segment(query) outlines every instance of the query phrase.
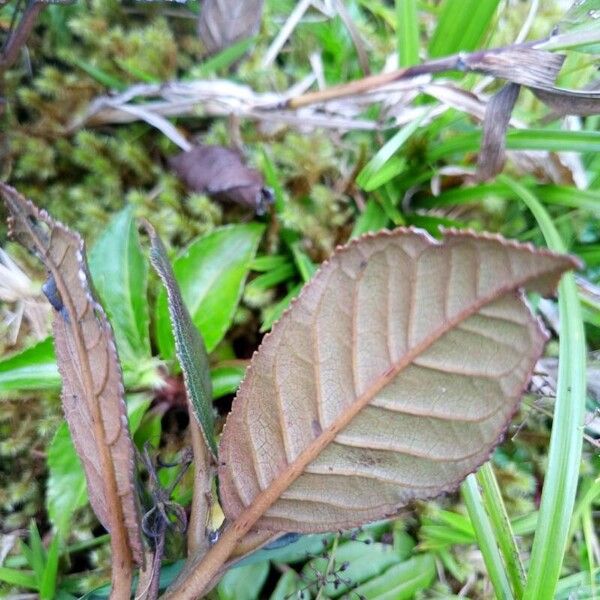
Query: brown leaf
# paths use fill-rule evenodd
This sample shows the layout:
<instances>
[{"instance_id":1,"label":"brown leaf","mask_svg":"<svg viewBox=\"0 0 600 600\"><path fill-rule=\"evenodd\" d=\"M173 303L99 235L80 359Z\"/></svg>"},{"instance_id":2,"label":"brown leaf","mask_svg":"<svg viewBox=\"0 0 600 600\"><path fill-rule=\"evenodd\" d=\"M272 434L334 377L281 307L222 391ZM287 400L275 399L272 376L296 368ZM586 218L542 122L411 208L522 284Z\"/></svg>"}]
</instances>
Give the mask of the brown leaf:
<instances>
[{"instance_id":1,"label":"brown leaf","mask_svg":"<svg viewBox=\"0 0 600 600\"><path fill-rule=\"evenodd\" d=\"M208 52L212 54L231 45L236 42L256 34L260 25L263 6L263 0L203 0L200 15L198 22L198 33Z\"/></svg>"},{"instance_id":2,"label":"brown leaf","mask_svg":"<svg viewBox=\"0 0 600 600\"><path fill-rule=\"evenodd\" d=\"M533 93L545 104L551 108L556 114L556 116L571 115L578 115L583 116L600 114L600 91L592 89L586 90L575 90L552 87L544 87L540 86L530 88Z\"/></svg>"},{"instance_id":3,"label":"brown leaf","mask_svg":"<svg viewBox=\"0 0 600 600\"><path fill-rule=\"evenodd\" d=\"M482 181L488 180L502 171L505 161L506 134L514 107L520 91L520 85L513 83L508 83L490 99L486 107L483 125L483 139L478 158L478 179Z\"/></svg>"},{"instance_id":4,"label":"brown leaf","mask_svg":"<svg viewBox=\"0 0 600 600\"><path fill-rule=\"evenodd\" d=\"M518 45L477 52L465 55L463 60L464 70L470 70L484 73L493 77L502 79L525 86L552 86L565 60L565 56L557 53L532 48L526 45Z\"/></svg>"},{"instance_id":5,"label":"brown leaf","mask_svg":"<svg viewBox=\"0 0 600 600\"><path fill-rule=\"evenodd\" d=\"M143 556L137 501L134 484L134 450L127 423L122 375L111 329L103 310L94 297L86 262L84 245L80 236L53 219L9 186L0 183L0 188L10 213L9 222L10 235L35 254L44 262L50 275L44 290L55 310L53 325L58 366L63 380L62 398L64 411L76 449L84 467L91 504L99 520L111 534L113 549L113 590L120 560L142 564Z\"/></svg>"},{"instance_id":6,"label":"brown leaf","mask_svg":"<svg viewBox=\"0 0 600 600\"><path fill-rule=\"evenodd\" d=\"M418 230L400 229L363 237L338 250L320 270L258 348L235 400L221 440L219 477L221 499L226 516L232 523L227 543L252 528L276 531L317 532L349 527L397 513L399 508L415 498L429 498L456 488L465 476L484 462L501 439L544 346L545 334L525 303L522 287L550 295L563 272L579 265L575 259L491 236L448 230L442 243Z\"/></svg>"},{"instance_id":7,"label":"brown leaf","mask_svg":"<svg viewBox=\"0 0 600 600\"><path fill-rule=\"evenodd\" d=\"M224 200L250 207L258 214L263 214L273 199L272 192L264 186L263 176L256 170L245 165L241 156L237 151L220 146L197 146L170 159L169 164L174 171L191 190L196 192L205 193L219 200Z\"/></svg>"}]
</instances>

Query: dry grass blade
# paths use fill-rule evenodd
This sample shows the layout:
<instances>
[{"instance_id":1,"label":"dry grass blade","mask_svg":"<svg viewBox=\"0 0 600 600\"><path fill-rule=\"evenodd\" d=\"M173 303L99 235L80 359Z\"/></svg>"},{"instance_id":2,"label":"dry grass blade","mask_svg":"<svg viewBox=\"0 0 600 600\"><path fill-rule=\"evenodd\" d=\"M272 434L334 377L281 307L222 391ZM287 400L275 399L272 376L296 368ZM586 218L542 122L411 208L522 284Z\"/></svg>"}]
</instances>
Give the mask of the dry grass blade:
<instances>
[{"instance_id":1,"label":"dry grass blade","mask_svg":"<svg viewBox=\"0 0 600 600\"><path fill-rule=\"evenodd\" d=\"M490 76L527 86L552 86L562 66L565 59L564 55L532 48L525 45L502 48L495 50L474 53L466 56L464 61L466 70L480 72Z\"/></svg>"},{"instance_id":2,"label":"dry grass blade","mask_svg":"<svg viewBox=\"0 0 600 600\"><path fill-rule=\"evenodd\" d=\"M594 90L574 90L551 87L531 87L532 92L545 104L551 108L555 114L560 116L567 115L578 115L582 116L600 114L600 91Z\"/></svg>"},{"instance_id":3,"label":"dry grass blade","mask_svg":"<svg viewBox=\"0 0 600 600\"><path fill-rule=\"evenodd\" d=\"M86 263L84 246L81 238L8 186L0 183L0 189L10 213L9 228L11 236L39 257L50 274L44 290L55 310L53 324L58 365L63 381L62 397L64 411L74 443L85 470L91 504L100 521L110 533L113 552L113 598L129 598L132 561L142 564L143 556L137 501L134 484L134 450L127 423L122 376L111 329L103 310L94 298Z\"/></svg>"},{"instance_id":4,"label":"dry grass blade","mask_svg":"<svg viewBox=\"0 0 600 600\"><path fill-rule=\"evenodd\" d=\"M420 230L400 229L366 236L338 250L305 287L299 298L265 337L239 389L221 439L219 477L221 502L230 525L196 570L168 594L167 598L191 599L204 592L237 543L251 530L317 532L346 528L397 513L399 508L415 498L428 498L456 488L462 479L485 461L502 436L541 353L547 337L523 300L522 288L552 294L563 271L579 266L575 259L507 241L497 236L447 230L441 243Z\"/></svg>"},{"instance_id":5,"label":"dry grass blade","mask_svg":"<svg viewBox=\"0 0 600 600\"><path fill-rule=\"evenodd\" d=\"M483 140L478 159L478 178L483 181L491 178L502 171L505 162L506 132L509 125L513 109L519 95L520 85L513 83L509 83L493 96L487 104L483 126Z\"/></svg>"}]
</instances>

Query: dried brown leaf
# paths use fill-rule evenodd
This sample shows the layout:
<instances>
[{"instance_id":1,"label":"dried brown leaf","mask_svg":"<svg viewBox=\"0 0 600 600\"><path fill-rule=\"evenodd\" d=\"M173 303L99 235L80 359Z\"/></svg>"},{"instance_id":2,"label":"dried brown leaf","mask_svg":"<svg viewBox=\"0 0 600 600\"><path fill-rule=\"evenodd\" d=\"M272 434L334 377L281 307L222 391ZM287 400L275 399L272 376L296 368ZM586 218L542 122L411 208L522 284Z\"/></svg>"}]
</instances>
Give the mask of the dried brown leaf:
<instances>
[{"instance_id":1,"label":"dried brown leaf","mask_svg":"<svg viewBox=\"0 0 600 600\"><path fill-rule=\"evenodd\" d=\"M35 254L44 262L49 274L44 290L55 310L53 325L58 366L63 380L62 398L64 411L74 443L86 474L90 501L99 520L111 534L113 549L113 590L121 583L115 580L122 565L119 561L143 563L143 554L137 500L134 484L134 450L127 423L122 376L111 328L102 308L94 297L85 257L84 244L80 236L53 219L9 186L0 183L0 189L10 213L9 222L10 235Z\"/></svg>"},{"instance_id":2,"label":"dried brown leaf","mask_svg":"<svg viewBox=\"0 0 600 600\"><path fill-rule=\"evenodd\" d=\"M600 114L600 91L591 89L589 90L575 90L552 87L543 87L531 87L531 91L545 104L551 108L555 112L557 116L570 115L578 115L583 116Z\"/></svg>"},{"instance_id":3,"label":"dried brown leaf","mask_svg":"<svg viewBox=\"0 0 600 600\"><path fill-rule=\"evenodd\" d=\"M464 62L465 70L471 70L481 72L496 78L504 79L508 81L527 86L553 86L557 76L565 60L565 56L557 53L536 49L529 46L523 45L488 50L465 55Z\"/></svg>"},{"instance_id":4,"label":"dried brown leaf","mask_svg":"<svg viewBox=\"0 0 600 600\"><path fill-rule=\"evenodd\" d=\"M260 345L236 397L221 440L219 477L222 506L233 527L227 539L238 537L253 527L273 531L323 531L349 527L397 513L399 507L416 498L428 498L455 488L466 475L481 465L501 438L542 351L546 336L524 301L522 288L552 293L563 271L577 267L576 259L504 240L498 236L449 231L440 243L421 231L401 229L363 237L334 253Z\"/></svg>"},{"instance_id":5,"label":"dried brown leaf","mask_svg":"<svg viewBox=\"0 0 600 600\"><path fill-rule=\"evenodd\" d=\"M265 187L262 175L256 170L245 165L240 154L235 150L220 146L203 145L195 147L174 157L170 161L170 166L190 190L210 195L216 199L228 201L252 208L259 214L263 214L273 199L271 190Z\"/></svg>"},{"instance_id":6,"label":"dried brown leaf","mask_svg":"<svg viewBox=\"0 0 600 600\"><path fill-rule=\"evenodd\" d=\"M509 83L493 96L487 104L483 125L483 139L478 158L478 169L477 174L479 179L484 181L493 177L502 171L505 161L506 134L510 121L513 109L519 94L520 86L514 83Z\"/></svg>"},{"instance_id":7,"label":"dried brown leaf","mask_svg":"<svg viewBox=\"0 0 600 600\"><path fill-rule=\"evenodd\" d=\"M263 0L203 0L201 7L201 11L198 23L198 33L208 52L212 54L231 45L236 42L256 34L260 26L263 6Z\"/></svg>"}]
</instances>

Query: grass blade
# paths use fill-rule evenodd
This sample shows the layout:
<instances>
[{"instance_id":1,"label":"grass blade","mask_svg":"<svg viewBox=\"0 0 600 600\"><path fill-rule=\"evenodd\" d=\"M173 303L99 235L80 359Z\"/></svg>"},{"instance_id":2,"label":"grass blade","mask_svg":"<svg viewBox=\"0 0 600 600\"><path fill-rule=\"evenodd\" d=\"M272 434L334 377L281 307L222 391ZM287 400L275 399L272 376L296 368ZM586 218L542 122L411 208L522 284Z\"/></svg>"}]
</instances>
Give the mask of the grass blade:
<instances>
[{"instance_id":1,"label":"grass blade","mask_svg":"<svg viewBox=\"0 0 600 600\"><path fill-rule=\"evenodd\" d=\"M476 49L487 31L499 4L499 0L444 0L438 23L429 46L429 53L432 58L450 55L460 51L471 51Z\"/></svg>"},{"instance_id":2,"label":"grass blade","mask_svg":"<svg viewBox=\"0 0 600 600\"><path fill-rule=\"evenodd\" d=\"M559 285L559 315L561 326L561 333L559 341L559 367L556 399L549 451L548 466L543 489L538 524L535 535L524 596L525 600L551 600L554 596L566 547L577 487L582 446L582 429L586 397L586 354L584 330L574 274L566 274ZM506 183L531 211L536 219L549 247L555 251L564 252L565 245L546 210L534 195L523 186L507 177L502 176L502 181Z\"/></svg>"},{"instance_id":3,"label":"grass blade","mask_svg":"<svg viewBox=\"0 0 600 600\"><path fill-rule=\"evenodd\" d=\"M400 67L408 67L419 63L419 24L416 0L396 0L397 26L397 35L398 63Z\"/></svg>"},{"instance_id":4,"label":"grass blade","mask_svg":"<svg viewBox=\"0 0 600 600\"><path fill-rule=\"evenodd\" d=\"M516 598L521 598L524 591L525 575L518 548L494 472L489 461L476 473L476 479L481 487L484 505L486 511L489 517L506 569L509 580Z\"/></svg>"},{"instance_id":5,"label":"grass blade","mask_svg":"<svg viewBox=\"0 0 600 600\"><path fill-rule=\"evenodd\" d=\"M466 505L485 564L497 598L508 600L514 598L510 586L509 580L502 561L494 535L492 524L484 508L480 490L475 475L470 474L461 487L461 492Z\"/></svg>"}]
</instances>

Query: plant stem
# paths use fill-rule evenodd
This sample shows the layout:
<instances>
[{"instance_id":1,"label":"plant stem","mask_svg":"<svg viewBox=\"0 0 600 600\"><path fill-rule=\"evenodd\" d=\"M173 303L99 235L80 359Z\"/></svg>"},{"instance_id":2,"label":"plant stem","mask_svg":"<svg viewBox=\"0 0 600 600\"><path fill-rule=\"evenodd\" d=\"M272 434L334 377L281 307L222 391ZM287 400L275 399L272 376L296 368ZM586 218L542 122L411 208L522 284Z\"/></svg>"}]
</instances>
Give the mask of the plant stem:
<instances>
[{"instance_id":1,"label":"plant stem","mask_svg":"<svg viewBox=\"0 0 600 600\"><path fill-rule=\"evenodd\" d=\"M494 536L493 527L483 506L483 502L475 475L470 474L460 488L466 505L485 564L497 598L504 600L510 600L514 599L506 572Z\"/></svg>"},{"instance_id":2,"label":"plant stem","mask_svg":"<svg viewBox=\"0 0 600 600\"><path fill-rule=\"evenodd\" d=\"M551 600L554 596L566 547L577 488L582 447L586 392L586 353L583 323L574 275L570 273L564 275L559 287L559 316L561 327L559 342L559 366L554 418L551 434L548 465L543 487L542 498L524 595L525 600ZM549 247L556 252L565 252L565 245L545 208L533 194L523 186L510 178L504 176L499 178L511 188L530 209L537 221Z\"/></svg>"}]
</instances>

